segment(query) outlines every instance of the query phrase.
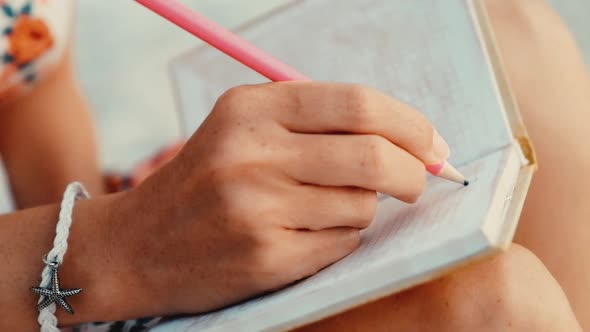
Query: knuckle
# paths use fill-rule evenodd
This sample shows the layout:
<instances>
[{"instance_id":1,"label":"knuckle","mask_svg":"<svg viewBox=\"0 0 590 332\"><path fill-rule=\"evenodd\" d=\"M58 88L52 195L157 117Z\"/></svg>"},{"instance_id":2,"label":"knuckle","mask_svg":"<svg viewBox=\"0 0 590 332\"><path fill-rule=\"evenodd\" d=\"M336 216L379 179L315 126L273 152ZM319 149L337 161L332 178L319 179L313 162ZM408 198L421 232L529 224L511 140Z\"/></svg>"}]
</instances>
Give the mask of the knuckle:
<instances>
[{"instance_id":1,"label":"knuckle","mask_svg":"<svg viewBox=\"0 0 590 332\"><path fill-rule=\"evenodd\" d=\"M355 209L359 221L358 223L358 227L363 229L368 227L374 218L376 213L377 205L378 202L376 192L362 189L356 189L355 198Z\"/></svg>"},{"instance_id":2,"label":"knuckle","mask_svg":"<svg viewBox=\"0 0 590 332\"><path fill-rule=\"evenodd\" d=\"M425 168L422 162L421 162L413 156L409 156L408 166L402 175L406 178L404 196L402 200L408 203L413 203L417 202L417 201L424 191L426 186L426 181Z\"/></svg>"},{"instance_id":3,"label":"knuckle","mask_svg":"<svg viewBox=\"0 0 590 332\"><path fill-rule=\"evenodd\" d=\"M352 252L353 251L359 247L361 243L361 239L360 232L359 230L354 229L349 231L350 232L347 236L347 240L346 241L348 250L349 249L348 253Z\"/></svg>"},{"instance_id":4,"label":"knuckle","mask_svg":"<svg viewBox=\"0 0 590 332\"><path fill-rule=\"evenodd\" d=\"M360 167L364 169L366 175L369 182L378 187L384 179L388 168L387 149L389 142L380 136L368 135L363 138L360 148L360 156L362 156L360 162Z\"/></svg>"},{"instance_id":5,"label":"knuckle","mask_svg":"<svg viewBox=\"0 0 590 332\"><path fill-rule=\"evenodd\" d=\"M371 95L369 89L361 85L353 84L348 86L345 91L344 97L346 101L346 109L352 123L356 125L361 125L367 122L370 118L369 107L371 99Z\"/></svg>"},{"instance_id":6,"label":"knuckle","mask_svg":"<svg viewBox=\"0 0 590 332\"><path fill-rule=\"evenodd\" d=\"M214 110L228 112L234 112L241 109L248 100L248 96L251 94L254 87L244 85L231 88L223 93L218 99Z\"/></svg>"}]
</instances>

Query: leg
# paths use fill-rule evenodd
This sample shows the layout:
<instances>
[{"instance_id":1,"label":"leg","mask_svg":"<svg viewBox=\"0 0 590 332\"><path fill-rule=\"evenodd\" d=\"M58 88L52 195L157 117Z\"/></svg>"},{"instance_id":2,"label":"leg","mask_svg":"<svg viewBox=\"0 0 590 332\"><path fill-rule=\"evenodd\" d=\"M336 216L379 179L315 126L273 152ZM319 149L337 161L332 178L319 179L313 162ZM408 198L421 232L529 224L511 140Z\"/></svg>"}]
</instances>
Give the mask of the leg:
<instances>
[{"instance_id":1,"label":"leg","mask_svg":"<svg viewBox=\"0 0 590 332\"><path fill-rule=\"evenodd\" d=\"M527 250L516 245L506 253L468 267L441 279L361 307L298 330L296 332L337 331L431 331L448 332L499 331L509 330L520 331L580 331L565 295L555 280L539 260Z\"/></svg>"},{"instance_id":2,"label":"leg","mask_svg":"<svg viewBox=\"0 0 590 332\"><path fill-rule=\"evenodd\" d=\"M590 329L590 252L588 245L590 241L590 203L590 175L587 171L590 166L590 139L587 132L590 127L590 79L573 39L556 14L541 0L488 0L488 7L511 84L538 154L540 168L534 179L523 213L515 241L530 249L540 258L564 289L580 322L585 329Z\"/></svg>"}]
</instances>

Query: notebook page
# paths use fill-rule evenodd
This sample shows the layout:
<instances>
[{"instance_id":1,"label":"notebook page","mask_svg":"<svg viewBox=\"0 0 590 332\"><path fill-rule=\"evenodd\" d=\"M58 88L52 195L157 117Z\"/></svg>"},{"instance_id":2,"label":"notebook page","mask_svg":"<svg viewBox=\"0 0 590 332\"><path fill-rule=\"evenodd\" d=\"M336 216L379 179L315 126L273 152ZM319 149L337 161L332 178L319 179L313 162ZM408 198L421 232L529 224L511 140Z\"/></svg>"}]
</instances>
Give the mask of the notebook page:
<instances>
[{"instance_id":1,"label":"notebook page","mask_svg":"<svg viewBox=\"0 0 590 332\"><path fill-rule=\"evenodd\" d=\"M314 79L321 80L362 83L379 89L425 113L453 148L452 163L461 165L490 153L510 143L511 137L506 125L493 75L474 25L467 0L358 0L352 1L330 0L300 1L242 30L240 34L250 41ZM267 82L262 77L214 49L207 46L186 54L172 63L171 70L176 86L179 106L186 132L190 135L199 125L223 91L235 85Z\"/></svg>"},{"instance_id":2,"label":"notebook page","mask_svg":"<svg viewBox=\"0 0 590 332\"><path fill-rule=\"evenodd\" d=\"M407 285L407 281L427 276L433 271L486 251L490 245L480 228L491 206L501 179L516 173L520 167L516 152L511 148L506 148L478 161L472 163L461 170L474 181L471 186L464 188L442 180L432 181L425 194L416 205L407 205L390 198L380 202L375 220L369 228L362 233L362 244L355 252L313 276L284 290L211 314L193 318L180 319L158 326L153 332L176 331L259 331L316 314L354 298L379 291L387 287Z\"/></svg>"}]
</instances>

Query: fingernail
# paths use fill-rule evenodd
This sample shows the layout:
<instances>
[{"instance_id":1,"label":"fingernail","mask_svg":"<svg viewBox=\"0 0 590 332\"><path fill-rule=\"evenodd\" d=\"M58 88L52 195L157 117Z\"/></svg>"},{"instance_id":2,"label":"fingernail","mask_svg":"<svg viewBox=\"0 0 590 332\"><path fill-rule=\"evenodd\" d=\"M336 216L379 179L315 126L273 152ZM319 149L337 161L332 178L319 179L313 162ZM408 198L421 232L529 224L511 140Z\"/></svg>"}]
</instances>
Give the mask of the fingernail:
<instances>
[{"instance_id":1,"label":"fingernail","mask_svg":"<svg viewBox=\"0 0 590 332\"><path fill-rule=\"evenodd\" d=\"M433 139L433 151L435 155L441 162L447 159L449 159L448 158L450 154L450 150L449 146L445 140L441 137L439 133L435 130L434 132Z\"/></svg>"}]
</instances>

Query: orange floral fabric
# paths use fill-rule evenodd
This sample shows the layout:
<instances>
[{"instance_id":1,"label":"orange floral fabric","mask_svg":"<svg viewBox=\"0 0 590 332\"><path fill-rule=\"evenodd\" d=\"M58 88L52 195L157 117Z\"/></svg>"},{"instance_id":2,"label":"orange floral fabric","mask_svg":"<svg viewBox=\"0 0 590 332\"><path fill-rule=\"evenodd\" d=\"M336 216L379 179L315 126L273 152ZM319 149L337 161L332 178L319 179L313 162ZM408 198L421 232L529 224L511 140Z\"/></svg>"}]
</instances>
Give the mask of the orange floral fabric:
<instances>
[{"instance_id":1,"label":"orange floral fabric","mask_svg":"<svg viewBox=\"0 0 590 332\"><path fill-rule=\"evenodd\" d=\"M74 0L0 0L0 104L14 99L27 93L48 72L58 64L68 43L67 38L71 35L69 31L71 22Z\"/></svg>"},{"instance_id":2,"label":"orange floral fabric","mask_svg":"<svg viewBox=\"0 0 590 332\"><path fill-rule=\"evenodd\" d=\"M53 44L53 38L46 23L42 19L33 18L28 15L22 15L17 19L12 31L8 38L9 40L9 49L10 53L14 58L16 64L20 65L28 63L38 58L51 48Z\"/></svg>"}]
</instances>

